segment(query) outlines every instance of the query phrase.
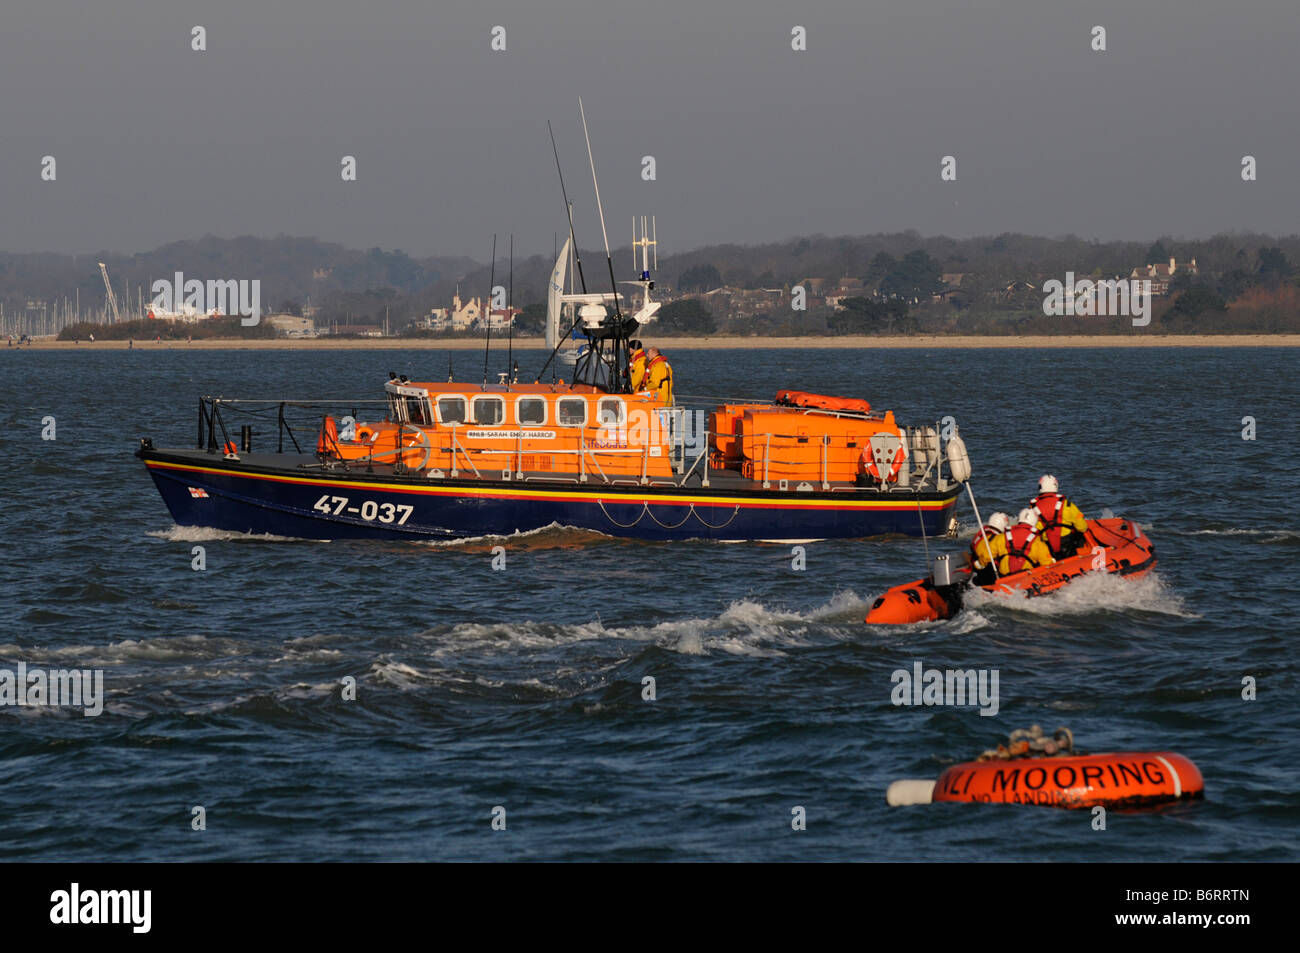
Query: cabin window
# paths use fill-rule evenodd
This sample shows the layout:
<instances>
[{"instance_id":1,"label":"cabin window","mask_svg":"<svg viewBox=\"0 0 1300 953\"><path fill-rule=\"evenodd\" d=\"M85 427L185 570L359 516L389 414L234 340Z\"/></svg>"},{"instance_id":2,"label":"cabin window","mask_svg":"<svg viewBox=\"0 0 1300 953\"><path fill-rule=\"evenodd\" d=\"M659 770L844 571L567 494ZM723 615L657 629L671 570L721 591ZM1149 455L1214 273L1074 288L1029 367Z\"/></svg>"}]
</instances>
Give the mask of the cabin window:
<instances>
[{"instance_id":1,"label":"cabin window","mask_svg":"<svg viewBox=\"0 0 1300 953\"><path fill-rule=\"evenodd\" d=\"M437 399L437 412L439 422L443 424L464 424L467 418L467 403L465 398L461 396L444 396Z\"/></svg>"},{"instance_id":2,"label":"cabin window","mask_svg":"<svg viewBox=\"0 0 1300 953\"><path fill-rule=\"evenodd\" d=\"M557 420L560 426L582 427L586 424L587 403L585 399L579 398L561 398L557 403Z\"/></svg>"},{"instance_id":3,"label":"cabin window","mask_svg":"<svg viewBox=\"0 0 1300 953\"><path fill-rule=\"evenodd\" d=\"M516 409L517 422L521 425L540 425L546 423L546 399L541 397L522 397L517 400Z\"/></svg>"},{"instance_id":4,"label":"cabin window","mask_svg":"<svg viewBox=\"0 0 1300 953\"><path fill-rule=\"evenodd\" d=\"M625 421L625 406L623 400L613 397L601 398L598 404L598 427L615 427L622 426Z\"/></svg>"},{"instance_id":5,"label":"cabin window","mask_svg":"<svg viewBox=\"0 0 1300 953\"><path fill-rule=\"evenodd\" d=\"M500 424L504 419L504 412L505 408L504 399L500 397L475 397L471 403L473 423L477 425L488 426L494 426Z\"/></svg>"},{"instance_id":6,"label":"cabin window","mask_svg":"<svg viewBox=\"0 0 1300 953\"><path fill-rule=\"evenodd\" d=\"M432 423L428 402L426 398L408 396L404 398L405 404L405 412L404 419L408 422L419 425L428 425Z\"/></svg>"},{"instance_id":7,"label":"cabin window","mask_svg":"<svg viewBox=\"0 0 1300 953\"><path fill-rule=\"evenodd\" d=\"M431 408L428 399L424 397L391 394L388 396L390 417L394 422L427 425L432 422Z\"/></svg>"}]
</instances>

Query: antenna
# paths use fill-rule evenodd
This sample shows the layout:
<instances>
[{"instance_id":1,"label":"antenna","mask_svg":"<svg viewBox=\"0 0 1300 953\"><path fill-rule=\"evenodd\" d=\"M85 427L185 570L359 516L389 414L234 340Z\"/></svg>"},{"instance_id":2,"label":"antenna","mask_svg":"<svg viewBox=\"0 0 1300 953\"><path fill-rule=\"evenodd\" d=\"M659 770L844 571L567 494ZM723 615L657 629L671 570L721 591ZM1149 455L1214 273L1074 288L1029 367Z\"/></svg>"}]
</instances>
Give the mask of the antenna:
<instances>
[{"instance_id":1,"label":"antenna","mask_svg":"<svg viewBox=\"0 0 1300 953\"><path fill-rule=\"evenodd\" d=\"M510 380L509 373L513 357L512 353L513 335L513 265L513 233L511 233L510 240L509 274L508 283L507 315L508 327L508 345L507 380Z\"/></svg>"},{"instance_id":2,"label":"antenna","mask_svg":"<svg viewBox=\"0 0 1300 953\"><path fill-rule=\"evenodd\" d=\"M567 198L567 191L565 187L556 144L550 121L548 119L548 130L550 134L562 191L562 196L565 203L569 226L571 245L575 256L576 268L584 294L587 293L581 262L580 252L577 245L573 222L572 205Z\"/></svg>"},{"instance_id":3,"label":"antenna","mask_svg":"<svg viewBox=\"0 0 1300 953\"><path fill-rule=\"evenodd\" d=\"M622 393L630 392L630 357L627 346L627 332L618 299L617 283L614 275L603 211L603 204L600 194L583 102L579 96L580 111L596 197L606 255L608 272L611 285L614 319L609 366L609 384L611 392Z\"/></svg>"},{"instance_id":4,"label":"antenna","mask_svg":"<svg viewBox=\"0 0 1300 953\"><path fill-rule=\"evenodd\" d=\"M593 175L593 181L597 202L602 231L602 236L606 253L613 298L612 302L614 307L616 317L621 317L618 301L618 293L613 271L603 211L603 205L600 194L599 189L584 108L581 97L579 97L580 110L591 170Z\"/></svg>"},{"instance_id":5,"label":"antenna","mask_svg":"<svg viewBox=\"0 0 1300 953\"><path fill-rule=\"evenodd\" d=\"M650 228L655 226L647 227L647 217L641 215L639 237L638 237L636 217L633 221L634 228L633 243L633 260L634 270L639 272L641 281L649 281L651 254L650 250L653 249L654 267L657 271L657 240L651 236ZM637 249L641 250L641 259L639 265L637 259ZM653 216L649 221L653 224Z\"/></svg>"},{"instance_id":6,"label":"antenna","mask_svg":"<svg viewBox=\"0 0 1300 953\"><path fill-rule=\"evenodd\" d=\"M570 244L570 254L575 266L569 269L570 290L572 290L573 276L576 271L584 296L587 292L579 249L573 223L573 205L568 199L552 125L548 119L548 130L551 139L569 226ZM548 367L552 368L553 384L558 376L558 367L554 365L554 359L577 325L581 317L575 307L573 319L569 327L557 341L553 350L538 375L538 380L542 377Z\"/></svg>"},{"instance_id":7,"label":"antenna","mask_svg":"<svg viewBox=\"0 0 1300 953\"><path fill-rule=\"evenodd\" d=\"M487 307L486 317L487 321L484 364L483 389L486 390L488 375L488 356L490 347L491 325L491 311L494 282L496 251L496 233L493 234L492 259L490 273L490 285L486 303Z\"/></svg>"}]
</instances>

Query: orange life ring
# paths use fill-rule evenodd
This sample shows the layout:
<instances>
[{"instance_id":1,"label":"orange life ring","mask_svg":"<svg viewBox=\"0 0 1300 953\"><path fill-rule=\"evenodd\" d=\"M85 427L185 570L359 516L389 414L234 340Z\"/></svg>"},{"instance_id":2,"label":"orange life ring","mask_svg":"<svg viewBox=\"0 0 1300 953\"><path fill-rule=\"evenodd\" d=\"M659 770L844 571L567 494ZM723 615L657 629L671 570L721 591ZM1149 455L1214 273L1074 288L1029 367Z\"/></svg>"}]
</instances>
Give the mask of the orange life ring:
<instances>
[{"instance_id":1,"label":"orange life ring","mask_svg":"<svg viewBox=\"0 0 1300 953\"><path fill-rule=\"evenodd\" d=\"M317 448L317 453L328 453L332 447L337 447L338 432L336 423L332 417L327 415L324 420L324 424L321 432L318 438Z\"/></svg>"},{"instance_id":2,"label":"orange life ring","mask_svg":"<svg viewBox=\"0 0 1300 953\"><path fill-rule=\"evenodd\" d=\"M879 470L875 461L870 442L864 448L861 454L861 462L865 472L878 482L895 483L906 459L906 453L905 446L900 445L894 456L888 475L882 480Z\"/></svg>"},{"instance_id":3,"label":"orange life ring","mask_svg":"<svg viewBox=\"0 0 1300 953\"><path fill-rule=\"evenodd\" d=\"M932 801L1044 805L1070 809L1088 808L1098 805L1110 807L1133 807L1203 798L1205 785L1199 769L1187 758L1174 752L1122 752L1080 756L1029 758L960 763L946 768L935 784Z\"/></svg>"},{"instance_id":4,"label":"orange life ring","mask_svg":"<svg viewBox=\"0 0 1300 953\"><path fill-rule=\"evenodd\" d=\"M223 446L223 452L228 455L237 455L237 447L234 441L228 440Z\"/></svg>"}]
</instances>

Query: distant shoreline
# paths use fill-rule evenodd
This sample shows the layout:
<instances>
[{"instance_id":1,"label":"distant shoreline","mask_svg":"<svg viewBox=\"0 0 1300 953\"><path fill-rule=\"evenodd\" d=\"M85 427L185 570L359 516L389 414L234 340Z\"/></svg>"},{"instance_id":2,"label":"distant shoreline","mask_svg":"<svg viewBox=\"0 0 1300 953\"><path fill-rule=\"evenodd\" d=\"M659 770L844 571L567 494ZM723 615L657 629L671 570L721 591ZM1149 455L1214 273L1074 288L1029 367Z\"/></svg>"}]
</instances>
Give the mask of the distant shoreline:
<instances>
[{"instance_id":1,"label":"distant shoreline","mask_svg":"<svg viewBox=\"0 0 1300 953\"><path fill-rule=\"evenodd\" d=\"M1050 335L1002 336L956 335L797 337L656 337L643 331L646 342L669 350L720 349L873 349L932 348L969 349L1151 347L1300 347L1300 334L1108 335ZM191 342L135 340L134 350L435 350L482 351L483 339L458 338L448 339L345 339L317 338L313 339L204 339ZM128 341L87 342L37 341L23 347L54 351L99 350L128 350ZM513 350L532 352L546 350L536 338L514 341ZM505 351L506 343L494 338L492 351Z\"/></svg>"}]
</instances>

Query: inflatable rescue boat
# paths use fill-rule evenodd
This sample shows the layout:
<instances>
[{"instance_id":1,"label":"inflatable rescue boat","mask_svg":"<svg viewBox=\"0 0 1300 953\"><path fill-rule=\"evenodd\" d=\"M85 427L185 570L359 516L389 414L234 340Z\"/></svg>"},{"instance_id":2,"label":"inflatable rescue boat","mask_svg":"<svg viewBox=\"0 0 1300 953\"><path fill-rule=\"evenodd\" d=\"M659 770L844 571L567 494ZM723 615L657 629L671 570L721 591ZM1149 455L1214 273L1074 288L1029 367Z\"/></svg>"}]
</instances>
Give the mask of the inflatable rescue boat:
<instances>
[{"instance_id":1,"label":"inflatable rescue boat","mask_svg":"<svg viewBox=\"0 0 1300 953\"><path fill-rule=\"evenodd\" d=\"M904 624L950 618L961 610L964 593L976 588L993 593L1009 594L1019 592L1031 597L1055 592L1086 573L1099 572L1134 578L1149 572L1157 564L1154 546L1138 524L1128 519L1090 519L1084 543L1075 555L1044 566L1001 577L989 585L977 586L972 582L969 568L951 569L949 555L936 556L931 577L895 586L876 599L865 618L869 624Z\"/></svg>"},{"instance_id":2,"label":"inflatable rescue boat","mask_svg":"<svg viewBox=\"0 0 1300 953\"><path fill-rule=\"evenodd\" d=\"M1011 737L1022 736L1021 741L984 753L978 760L956 764L945 769L937 780L902 780L891 783L885 799L892 806L945 802L1029 804L1071 809L1090 808L1099 805L1112 808L1138 808L1204 798L1204 783L1200 771L1190 759L1170 751L1101 753L1090 755L1075 753L1069 731L1059 728L1053 739L1044 738L1036 725L1029 731L1015 731ZM1069 741L1061 743L1063 733Z\"/></svg>"}]
</instances>

